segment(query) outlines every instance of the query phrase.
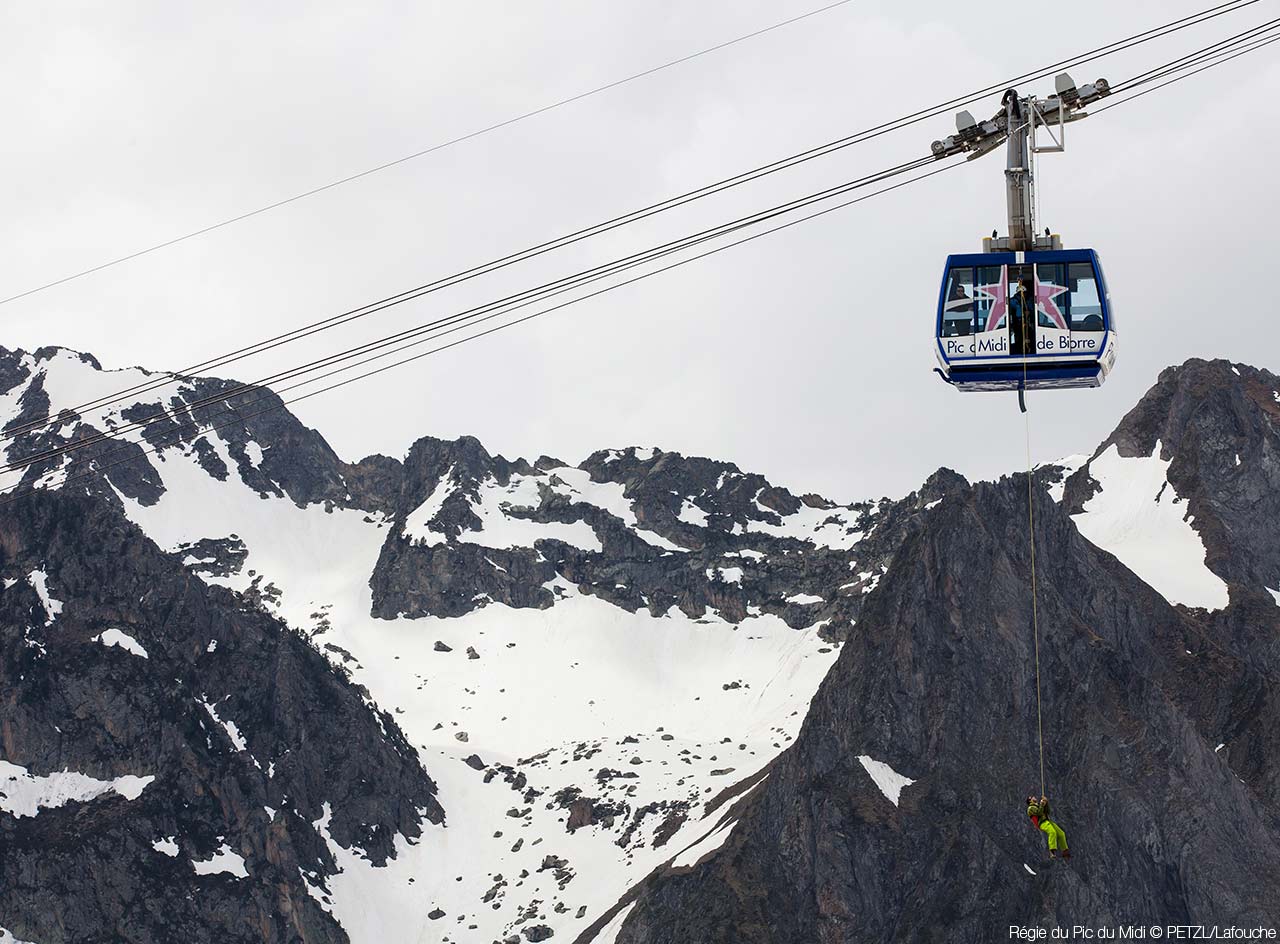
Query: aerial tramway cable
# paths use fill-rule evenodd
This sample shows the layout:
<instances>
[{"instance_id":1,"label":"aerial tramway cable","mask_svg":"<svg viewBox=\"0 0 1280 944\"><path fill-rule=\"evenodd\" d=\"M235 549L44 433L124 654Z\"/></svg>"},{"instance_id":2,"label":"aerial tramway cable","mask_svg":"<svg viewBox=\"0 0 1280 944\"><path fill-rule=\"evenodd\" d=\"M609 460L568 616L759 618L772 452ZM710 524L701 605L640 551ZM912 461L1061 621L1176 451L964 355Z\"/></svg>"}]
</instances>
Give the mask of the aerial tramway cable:
<instances>
[{"instance_id":1,"label":"aerial tramway cable","mask_svg":"<svg viewBox=\"0 0 1280 944\"><path fill-rule=\"evenodd\" d=\"M1277 35L1276 29L1280 24L1280 16L1191 52L1129 78L1112 86L1112 94L1122 93L1203 62L1226 54L1249 44L1254 41Z\"/></svg>"},{"instance_id":2,"label":"aerial tramway cable","mask_svg":"<svg viewBox=\"0 0 1280 944\"><path fill-rule=\"evenodd\" d=\"M609 90L829 11L846 4L852 0L836 0L831 3L661 64L536 108L409 154L259 207L142 249L96 265L7 297L0 299L0 306L192 239L375 174L593 96Z\"/></svg>"},{"instance_id":3,"label":"aerial tramway cable","mask_svg":"<svg viewBox=\"0 0 1280 944\"><path fill-rule=\"evenodd\" d=\"M1280 35L1276 35L1204 65L1124 98L1106 104L1094 110L1095 114L1103 112L1132 101L1215 67L1272 44L1280 39Z\"/></svg>"},{"instance_id":4,"label":"aerial tramway cable","mask_svg":"<svg viewBox=\"0 0 1280 944\"><path fill-rule=\"evenodd\" d=\"M286 372L282 376L293 379L317 367L327 367L346 359L392 345L392 349L363 359L344 367L329 371L323 375L296 383L284 390L291 390L369 362L434 339L433 337L419 337L426 329L437 328L446 323L459 324L440 333L451 333L466 326L466 322L476 323L490 320L525 306L555 295L660 258L668 254L697 245L709 239L713 239L777 216L848 191L922 166L922 161L912 161L873 175L808 196L709 230L609 263L516 295L481 308L442 319L414 329L335 355L312 364ZM742 243L824 214L838 208L867 199L871 196L901 187L933 175L931 172L859 198L782 225L656 270L557 305L552 308L534 313L429 351L421 353L397 362L289 400L284 402L295 402L418 359L432 353L455 346L560 308L659 273ZM75 451L108 439L117 440L122 431L116 430L109 435L85 438L44 456L56 455ZM29 466L41 457L34 457L21 463L12 464L1 471L12 471ZM203 403L221 402L235 395L235 390L208 399ZM1227 60L1223 59L1202 67L1198 72ZM1254 46L1235 53L1241 55L1261 46ZM103 471L105 467L87 470L85 474ZM187 409L197 408L197 404L185 405ZM935 173L957 165L948 165ZM77 476L67 475L66 482ZM490 312L483 317L477 316L485 312ZM405 338L419 338L407 342ZM96 463L100 460L96 458L90 461ZM496 307L497 311L489 311Z\"/></svg>"},{"instance_id":5,"label":"aerial tramway cable","mask_svg":"<svg viewBox=\"0 0 1280 944\"><path fill-rule=\"evenodd\" d=\"M257 380L171 410L162 407L159 412L107 432L88 437L0 466L0 473L13 471L145 428L159 421L175 418L176 411L186 412L224 401L231 396L297 377L421 335L445 326L481 320L496 308L499 315L506 306L517 307L559 294L600 278L769 220L931 164L933 158L923 157L889 168L654 247L444 318L434 320ZM403 303L395 300L386 306Z\"/></svg>"},{"instance_id":6,"label":"aerial tramway cable","mask_svg":"<svg viewBox=\"0 0 1280 944\"><path fill-rule=\"evenodd\" d=\"M233 411L236 418L223 424L206 428L199 424L195 436L243 425L245 420L277 411L305 399L354 383L544 315L721 252L797 225L962 166L963 162L944 165L909 179L778 225L603 288L437 347L289 399L285 399L250 414L241 414L238 409ZM194 437L183 435L178 428L175 441L152 446L105 465L96 465L74 473L69 469L57 486L88 477L100 477L110 469L149 455ZM17 490L21 483L17 483L9 494L0 493L0 507L24 497L37 489L35 484L22 491ZM267 390L255 403L275 395L273 391ZM136 441L128 440L132 445L139 445ZM98 463L96 457L89 462Z\"/></svg>"},{"instance_id":7,"label":"aerial tramway cable","mask_svg":"<svg viewBox=\"0 0 1280 944\"><path fill-rule=\"evenodd\" d=\"M1233 0L1166 23L987 87L713 183L454 274L215 357L137 385L70 408L74 413L103 409L130 397L160 389L201 371L210 371L380 311L392 303L410 300L501 269L665 211L864 142L931 118L957 105L969 104L1020 81L1044 77L1060 68L1081 65L1248 7L1260 0ZM53 418L20 425L0 433L0 441L53 424Z\"/></svg>"}]
</instances>

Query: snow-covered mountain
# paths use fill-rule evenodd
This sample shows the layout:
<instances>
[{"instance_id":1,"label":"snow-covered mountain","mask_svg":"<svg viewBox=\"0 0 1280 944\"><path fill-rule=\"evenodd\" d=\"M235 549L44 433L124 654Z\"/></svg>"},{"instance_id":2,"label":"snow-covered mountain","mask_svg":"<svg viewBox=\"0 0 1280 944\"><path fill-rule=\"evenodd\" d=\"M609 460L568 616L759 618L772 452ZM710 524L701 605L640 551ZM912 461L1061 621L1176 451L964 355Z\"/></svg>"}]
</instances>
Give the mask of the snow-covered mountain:
<instances>
[{"instance_id":1,"label":"snow-covered mountain","mask_svg":"<svg viewBox=\"0 0 1280 944\"><path fill-rule=\"evenodd\" d=\"M1025 755L1025 678L1021 615L1001 608L1023 568L1009 511L1017 484L973 486L944 469L905 499L842 503L790 492L731 464L638 447L597 452L583 461L503 459L473 440L419 439L404 457L344 461L266 392L223 380L104 370L92 357L49 347L33 353L0 350L0 418L5 462L38 461L18 474L32 494L0 507L0 679L0 925L24 941L232 939L236 941L863 940L852 928L812 920L834 908L892 913L862 869L916 869L920 849L893 852L890 837L937 825L929 804L967 821L973 765ZM1274 489L1280 380L1244 366L1196 362L1170 372L1095 454L1041 472L1043 512L1059 561L1045 607L1124 653L1157 688L1180 678L1189 692L1172 715L1125 708L1166 735L1174 723L1223 740L1177 788L1210 791L1213 810L1235 817L1241 796L1260 798L1259 836L1274 845L1276 705L1267 664L1241 664L1257 646L1275 646L1280 565L1272 541ZM846 806L818 833L778 812L828 801ZM889 829L847 861L830 839L868 828ZM779 890L796 921L748 905L762 887ZM1095 740L1108 766L1096 783L1133 772ZM1201 654L1209 668L1170 662L1169 646ZM77 409L126 387L139 392L103 409ZM1017 819L998 843L1031 845ZM953 776L946 796L923 756ZM1015 720L1016 733L987 724L993 711ZM808 878L833 867L843 876L834 887ZM1265 878L1275 864L1262 852L1248 862ZM989 691L972 674L988 670L1002 683ZM1210 406L1239 420L1226 434ZM721 848L750 848L731 868ZM1231 787L1218 774L1235 772L1253 786Z\"/></svg>"},{"instance_id":2,"label":"snow-covered mountain","mask_svg":"<svg viewBox=\"0 0 1280 944\"><path fill-rule=\"evenodd\" d=\"M492 456L475 440L418 440L402 461L374 456L354 464L342 461L263 390L236 396L237 383L186 377L104 411L74 411L119 389L154 385L166 379L137 370L105 371L91 357L62 349L0 353L8 462L45 456L23 476L41 489L4 509L21 535L5 550L16 688L58 684L58 659L103 662L102 673L125 668L163 688L175 670L166 655L188 659L189 703L182 709L205 740L224 729L232 753L248 753L253 795L263 797L257 813L236 806L232 823L205 824L217 845L184 836L181 823L145 839L142 860L117 868L147 875L157 863L194 868L193 882L234 883L226 890L243 896L273 877L259 857L274 830L306 834L303 890L355 941L571 936L661 861L701 838L708 810L755 776L793 739L810 698L879 580L908 520L953 485L954 476L936 476L918 496L838 505L813 495L798 497L732 465L647 449L599 451L577 466L543 456L532 463ZM390 820L355 811L349 798L276 784L291 737L263 715L281 679L207 680L231 644L211 628L169 653L177 632L171 617L144 609L102 611L106 590L75 576L100 550L82 525L75 541L51 543L46 517L86 517L121 543L114 560L144 556L167 571L159 586L208 595L210 607L250 608L292 646L315 646L396 746L401 733L424 769L417 808ZM50 776L164 778L163 765L56 736L51 743L16 743L5 754L16 776L25 777L24 797ZM40 940L59 939L49 924L24 915L12 888L0 922ZM376 851L335 830L340 816L355 816L380 839ZM202 879L205 857L237 855L234 878ZM132 445L98 436L158 416L126 437ZM122 921L128 901L102 903L104 921ZM395 793L373 797L386 811L402 810L406 797ZM164 939L172 930L160 917L138 939ZM62 610L43 618L32 608L56 597ZM308 770L315 784L329 779L328 760ZM89 439L86 449L58 453L69 442ZM327 711L312 714L323 742Z\"/></svg>"}]
</instances>

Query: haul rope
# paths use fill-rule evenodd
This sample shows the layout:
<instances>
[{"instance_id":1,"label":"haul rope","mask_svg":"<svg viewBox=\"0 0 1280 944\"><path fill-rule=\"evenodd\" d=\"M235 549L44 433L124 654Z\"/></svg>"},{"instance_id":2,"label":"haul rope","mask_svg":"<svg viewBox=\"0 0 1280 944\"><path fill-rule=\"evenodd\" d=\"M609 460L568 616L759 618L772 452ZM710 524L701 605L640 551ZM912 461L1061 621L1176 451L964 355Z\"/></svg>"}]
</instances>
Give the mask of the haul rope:
<instances>
[{"instance_id":1,"label":"haul rope","mask_svg":"<svg viewBox=\"0 0 1280 944\"><path fill-rule=\"evenodd\" d=\"M1025 407L1023 396L1027 380L1027 337L1028 333L1026 309L1025 292L1020 285L1020 292L1023 296L1020 316L1022 336L1023 382L1019 390L1020 404L1024 419L1027 465L1027 500L1032 602L1035 676L1037 713L1037 724L1041 796L1047 796L1045 777L1044 746L1041 688L1040 653L1038 623L1038 591L1036 567L1034 516L1033 507L1033 483L1034 469L1031 456L1029 414ZM1031 317L1036 317L1034 310Z\"/></svg>"}]
</instances>

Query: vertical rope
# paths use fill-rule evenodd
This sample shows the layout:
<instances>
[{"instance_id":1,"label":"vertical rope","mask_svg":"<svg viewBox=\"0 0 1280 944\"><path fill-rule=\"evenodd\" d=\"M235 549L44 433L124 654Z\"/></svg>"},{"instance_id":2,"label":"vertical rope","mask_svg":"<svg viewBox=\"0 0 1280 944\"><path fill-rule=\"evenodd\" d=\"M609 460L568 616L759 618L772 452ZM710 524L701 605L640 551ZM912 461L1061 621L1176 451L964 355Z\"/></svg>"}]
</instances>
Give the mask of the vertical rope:
<instances>
[{"instance_id":1,"label":"vertical rope","mask_svg":"<svg viewBox=\"0 0 1280 944\"><path fill-rule=\"evenodd\" d=\"M1033 469L1030 452L1030 433L1029 414L1024 414L1026 434L1028 469L1027 477L1028 487L1028 527L1029 535L1035 664L1035 672L1040 779L1042 796L1046 795L1043 723L1042 718L1040 652L1038 624L1038 595L1036 567L1035 536L1033 504Z\"/></svg>"},{"instance_id":2,"label":"vertical rope","mask_svg":"<svg viewBox=\"0 0 1280 944\"><path fill-rule=\"evenodd\" d=\"M1038 624L1038 593L1033 502L1033 479L1034 471L1031 454L1029 413L1024 411L1024 420L1027 466L1027 500L1033 618L1034 652L1039 762L1041 796L1047 796L1045 776L1044 743L1042 713L1040 656ZM1021 303L1023 370L1023 386L1025 390L1027 379L1027 346L1028 336L1026 296L1020 285ZM1036 317L1034 310L1031 317Z\"/></svg>"}]
</instances>

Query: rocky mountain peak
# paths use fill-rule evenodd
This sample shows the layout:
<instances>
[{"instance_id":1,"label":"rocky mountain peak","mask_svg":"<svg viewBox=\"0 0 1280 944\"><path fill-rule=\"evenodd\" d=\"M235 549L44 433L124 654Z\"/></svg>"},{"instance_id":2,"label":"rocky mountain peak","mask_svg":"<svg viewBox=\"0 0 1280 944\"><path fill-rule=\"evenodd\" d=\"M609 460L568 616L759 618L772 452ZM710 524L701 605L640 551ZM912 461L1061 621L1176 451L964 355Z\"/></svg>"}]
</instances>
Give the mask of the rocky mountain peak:
<instances>
[{"instance_id":1,"label":"rocky mountain peak","mask_svg":"<svg viewBox=\"0 0 1280 944\"><path fill-rule=\"evenodd\" d=\"M1122 457L1150 457L1159 445L1160 458L1170 462L1180 456L1204 458L1226 456L1229 465L1242 448L1258 447L1280 418L1280 377L1266 370L1221 359L1207 360L1195 358L1162 371L1155 385L1148 391L1097 450L1098 455L1114 444Z\"/></svg>"},{"instance_id":2,"label":"rocky mountain peak","mask_svg":"<svg viewBox=\"0 0 1280 944\"><path fill-rule=\"evenodd\" d=\"M677 940L791 941L988 940L1006 926L1064 925L1083 913L1125 925L1158 913L1187 921L1275 922L1280 866L1275 821L1255 792L1274 780L1275 770L1231 770L1246 754L1226 756L1219 745L1228 735L1265 753L1274 739L1235 695L1261 681L1246 659L1226 652L1194 620L1181 615L1117 561L1088 543L1045 491L1035 492L1042 700L1037 708L1025 476L956 491L911 525L888 571L863 608L861 621L814 698L797 742L772 765L767 778L725 814L706 823L703 840L651 875L578 940L586 944L609 919L619 944ZM1047 862L1042 837L1028 826L1021 797L1039 787L1036 715L1043 709L1047 787L1079 861Z\"/></svg>"},{"instance_id":3,"label":"rocky mountain peak","mask_svg":"<svg viewBox=\"0 0 1280 944\"><path fill-rule=\"evenodd\" d=\"M640 446L596 451L583 461L506 459L472 437L419 439L401 456L345 461L266 392L216 378L188 378L84 416L74 406L167 375L102 369L94 358L50 347L33 354L0 350L0 427L57 416L64 421L6 442L9 462L91 439L85 451L37 461L25 479L43 486L0 521L0 689L14 695L0 706L0 922L22 939L110 938L139 900L150 918L130 925L134 940L391 940L404 933L441 940L542 940L610 928L617 941L988 940L992 923L1062 922L1084 912L1136 920L1141 906L1172 920L1225 916L1275 922L1265 891L1276 884L1280 805L1280 596L1274 376L1239 365L1198 360L1169 371L1096 452L1037 472L1035 490L1047 781L1082 861L1078 872L1047 871L1017 806L1034 783L1034 659L1025 477L972 484L945 467L904 498L850 501L791 490L728 462ZM133 425L132 445L104 438Z\"/></svg>"},{"instance_id":4,"label":"rocky mountain peak","mask_svg":"<svg viewBox=\"0 0 1280 944\"><path fill-rule=\"evenodd\" d=\"M1174 558L1182 563L1172 585L1159 587L1171 601L1221 610L1230 594L1265 598L1266 591L1280 589L1280 378L1268 371L1226 361L1193 359L1162 372L1157 383L1124 418L1088 461L1065 479L1062 502L1091 539L1117 554L1145 578Z\"/></svg>"}]
</instances>

